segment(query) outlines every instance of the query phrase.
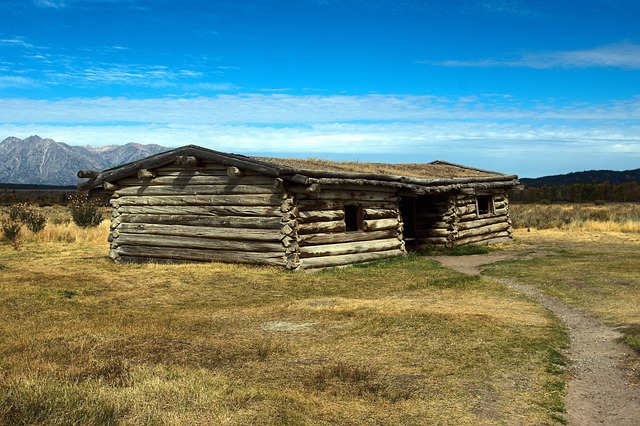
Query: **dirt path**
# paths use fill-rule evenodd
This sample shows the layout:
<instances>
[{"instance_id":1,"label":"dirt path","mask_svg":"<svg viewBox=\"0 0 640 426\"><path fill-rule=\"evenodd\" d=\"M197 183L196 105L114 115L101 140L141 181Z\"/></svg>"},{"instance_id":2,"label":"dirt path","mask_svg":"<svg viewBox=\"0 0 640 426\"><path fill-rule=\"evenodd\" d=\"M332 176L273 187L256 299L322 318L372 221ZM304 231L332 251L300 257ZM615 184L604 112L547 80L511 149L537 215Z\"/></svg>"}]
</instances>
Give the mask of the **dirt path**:
<instances>
[{"instance_id":1,"label":"dirt path","mask_svg":"<svg viewBox=\"0 0 640 426\"><path fill-rule=\"evenodd\" d=\"M526 294L552 311L565 325L569 331L571 342L569 354L571 361L571 376L568 386L566 404L568 425L581 426L600 425L633 426L640 425L640 389L636 386L630 385L633 379L631 371L625 367L632 357L630 349L616 340L622 335L597 319L578 310L568 307L558 300L544 295L537 288L510 280L495 279ZM494 252L483 255L430 257L440 262L444 266L466 274L480 275L484 265L499 261L519 257L516 253L504 252Z\"/></svg>"}]
</instances>

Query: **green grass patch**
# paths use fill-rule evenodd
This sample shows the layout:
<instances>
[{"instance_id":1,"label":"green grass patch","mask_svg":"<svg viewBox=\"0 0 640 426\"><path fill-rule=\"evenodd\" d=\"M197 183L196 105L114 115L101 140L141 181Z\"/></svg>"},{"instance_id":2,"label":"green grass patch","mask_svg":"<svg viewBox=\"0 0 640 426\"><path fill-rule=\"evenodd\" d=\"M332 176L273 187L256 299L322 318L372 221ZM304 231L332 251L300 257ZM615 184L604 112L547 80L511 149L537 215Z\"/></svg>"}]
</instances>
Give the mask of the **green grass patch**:
<instances>
[{"instance_id":1,"label":"green grass patch","mask_svg":"<svg viewBox=\"0 0 640 426\"><path fill-rule=\"evenodd\" d=\"M486 254L496 249L486 245L479 245L481 244L472 245L466 244L468 245L459 245L448 248L447 247L431 246L423 246L416 252L420 255L431 256L462 256L480 254Z\"/></svg>"},{"instance_id":2,"label":"green grass patch","mask_svg":"<svg viewBox=\"0 0 640 426\"><path fill-rule=\"evenodd\" d=\"M632 326L627 326L622 328L621 331L623 334L622 340L639 354L640 354L640 325L634 325Z\"/></svg>"}]
</instances>

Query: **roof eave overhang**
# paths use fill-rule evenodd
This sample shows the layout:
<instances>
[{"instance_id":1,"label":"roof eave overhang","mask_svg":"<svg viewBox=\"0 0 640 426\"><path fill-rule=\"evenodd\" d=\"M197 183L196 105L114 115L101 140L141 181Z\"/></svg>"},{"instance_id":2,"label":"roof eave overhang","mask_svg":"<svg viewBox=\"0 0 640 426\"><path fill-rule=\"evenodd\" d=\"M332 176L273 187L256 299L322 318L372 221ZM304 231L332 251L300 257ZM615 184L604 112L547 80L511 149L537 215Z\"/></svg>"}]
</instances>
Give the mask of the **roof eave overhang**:
<instances>
[{"instance_id":1,"label":"roof eave overhang","mask_svg":"<svg viewBox=\"0 0 640 426\"><path fill-rule=\"evenodd\" d=\"M316 184L332 186L342 184L384 186L407 190L416 194L434 193L466 187L514 187L520 184L517 176L485 171L489 176L460 177L446 178L423 178L395 175L307 170L286 167L240 155L220 152L193 145L188 145L96 173L94 177L78 183L77 187L81 190L86 190L136 174L141 169L152 169L175 163L178 158L188 156L194 157L201 161L214 161L222 164L256 172L275 178L280 178L296 183L309 185Z\"/></svg>"}]
</instances>

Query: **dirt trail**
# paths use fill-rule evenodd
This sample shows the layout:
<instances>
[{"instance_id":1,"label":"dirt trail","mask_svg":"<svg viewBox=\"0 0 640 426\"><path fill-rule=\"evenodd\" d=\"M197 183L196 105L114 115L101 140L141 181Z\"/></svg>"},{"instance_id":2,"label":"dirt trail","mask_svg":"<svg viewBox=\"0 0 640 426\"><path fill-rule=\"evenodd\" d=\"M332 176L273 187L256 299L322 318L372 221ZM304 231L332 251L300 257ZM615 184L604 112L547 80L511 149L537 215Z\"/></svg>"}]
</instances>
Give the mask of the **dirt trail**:
<instances>
[{"instance_id":1,"label":"dirt trail","mask_svg":"<svg viewBox=\"0 0 640 426\"><path fill-rule=\"evenodd\" d=\"M543 294L535 287L507 280L493 278L526 294L534 300L551 310L565 325L569 331L571 342L569 353L571 364L571 374L567 391L566 405L568 425L581 426L600 425L633 426L640 425L640 389L632 383L634 374L627 367L634 357L629 348L617 341L621 334L595 318ZM463 256L439 256L431 258L440 262L444 266L466 274L479 275L484 266L498 261L519 258L518 253L500 252L493 252L488 254Z\"/></svg>"}]
</instances>

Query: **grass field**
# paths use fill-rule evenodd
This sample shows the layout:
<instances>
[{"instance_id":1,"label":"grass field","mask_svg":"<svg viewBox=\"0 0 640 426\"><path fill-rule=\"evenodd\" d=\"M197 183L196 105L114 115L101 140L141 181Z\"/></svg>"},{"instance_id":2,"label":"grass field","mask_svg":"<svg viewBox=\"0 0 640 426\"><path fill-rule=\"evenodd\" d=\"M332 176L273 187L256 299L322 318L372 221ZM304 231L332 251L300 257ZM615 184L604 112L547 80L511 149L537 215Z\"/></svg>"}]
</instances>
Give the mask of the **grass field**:
<instances>
[{"instance_id":1,"label":"grass field","mask_svg":"<svg viewBox=\"0 0 640 426\"><path fill-rule=\"evenodd\" d=\"M522 261L508 261L495 265L485 272L488 275L515 279L521 282L535 285L547 294L561 299L567 304L588 311L620 329L624 333L626 342L640 354L640 270L638 259L640 259L640 234L623 232L567 231L553 229L528 231L520 230L515 234L516 244L545 255Z\"/></svg>"},{"instance_id":2,"label":"grass field","mask_svg":"<svg viewBox=\"0 0 640 426\"><path fill-rule=\"evenodd\" d=\"M7 243L0 244L0 420L0 424L88 425L295 424L463 424L473 425L562 423L564 380L562 349L568 344L562 326L545 309L489 278L467 276L442 268L424 257L412 256L316 274L288 274L275 269L220 264L178 265L115 265L107 259L107 222L96 228L82 230L65 220L65 212L56 208L43 232L26 236L18 251ZM628 329L631 344L637 323L638 277L634 267L638 252L637 233L543 231L516 231L518 250L547 252L547 256L498 264L490 273L529 282Z\"/></svg>"},{"instance_id":3,"label":"grass field","mask_svg":"<svg viewBox=\"0 0 640 426\"><path fill-rule=\"evenodd\" d=\"M489 279L459 275L423 258L411 256L370 265L313 274L288 274L275 269L230 265L115 265L106 258L108 246L97 237L109 228L74 232L72 223L51 225L48 238L30 236L17 251L5 243L0 246L0 421L4 424L415 424L546 424L562 413L562 372L557 369L557 352L567 343L560 326L545 310ZM60 239L54 236L61 233L74 236Z\"/></svg>"}]
</instances>

